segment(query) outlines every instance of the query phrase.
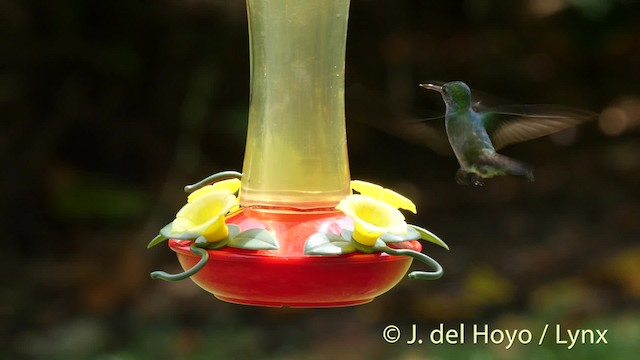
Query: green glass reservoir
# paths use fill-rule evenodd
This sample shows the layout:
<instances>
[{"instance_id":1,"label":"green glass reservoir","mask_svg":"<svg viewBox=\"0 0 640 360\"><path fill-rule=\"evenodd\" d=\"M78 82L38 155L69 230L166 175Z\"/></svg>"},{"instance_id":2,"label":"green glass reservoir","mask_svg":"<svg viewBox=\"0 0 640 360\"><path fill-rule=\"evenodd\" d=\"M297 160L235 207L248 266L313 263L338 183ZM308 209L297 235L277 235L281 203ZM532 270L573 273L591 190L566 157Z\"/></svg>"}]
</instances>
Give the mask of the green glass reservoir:
<instances>
[{"instance_id":1,"label":"green glass reservoir","mask_svg":"<svg viewBox=\"0 0 640 360\"><path fill-rule=\"evenodd\" d=\"M347 22L349 9L349 0L246 0L249 23L251 80L249 119L240 200L242 207L253 208L312 211L332 208L350 192L349 184L350 180L347 151L344 106L344 76Z\"/></svg>"}]
</instances>

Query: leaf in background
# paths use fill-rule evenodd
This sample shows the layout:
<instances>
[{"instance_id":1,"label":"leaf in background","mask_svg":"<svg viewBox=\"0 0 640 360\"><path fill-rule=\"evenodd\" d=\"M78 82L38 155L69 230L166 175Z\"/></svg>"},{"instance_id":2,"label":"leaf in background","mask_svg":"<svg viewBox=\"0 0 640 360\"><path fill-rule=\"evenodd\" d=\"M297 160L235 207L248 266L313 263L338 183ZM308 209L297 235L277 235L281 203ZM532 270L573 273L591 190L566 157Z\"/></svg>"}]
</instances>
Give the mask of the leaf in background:
<instances>
[{"instance_id":1,"label":"leaf in background","mask_svg":"<svg viewBox=\"0 0 640 360\"><path fill-rule=\"evenodd\" d=\"M149 202L143 189L117 180L108 178L95 174L77 174L78 179L70 180L54 188L51 198L51 206L54 214L64 220L69 221L89 221L118 222L129 221L143 216L149 208Z\"/></svg>"}]
</instances>

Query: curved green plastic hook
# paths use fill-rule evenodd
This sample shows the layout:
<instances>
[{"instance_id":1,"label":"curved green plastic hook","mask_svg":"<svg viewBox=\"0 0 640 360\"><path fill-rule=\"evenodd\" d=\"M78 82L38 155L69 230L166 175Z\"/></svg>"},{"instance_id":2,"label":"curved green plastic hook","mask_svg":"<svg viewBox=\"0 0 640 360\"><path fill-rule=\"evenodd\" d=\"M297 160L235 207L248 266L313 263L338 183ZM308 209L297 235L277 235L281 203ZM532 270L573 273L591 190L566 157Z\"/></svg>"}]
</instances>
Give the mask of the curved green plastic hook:
<instances>
[{"instance_id":1,"label":"curved green plastic hook","mask_svg":"<svg viewBox=\"0 0 640 360\"><path fill-rule=\"evenodd\" d=\"M205 186L213 183L220 180L230 179L232 178L241 179L242 174L236 171L224 171L212 175L206 178L201 180L198 182L184 187L184 191L187 193L191 193Z\"/></svg>"},{"instance_id":2,"label":"curved green plastic hook","mask_svg":"<svg viewBox=\"0 0 640 360\"><path fill-rule=\"evenodd\" d=\"M391 255L402 256L409 256L433 268L435 270L430 272L420 271L415 271L411 272L408 276L413 279L430 280L434 280L442 277L443 273L443 269L441 265L436 261L430 257L420 252L408 249L395 249L385 246L377 246L373 249L384 252Z\"/></svg>"},{"instance_id":3,"label":"curved green plastic hook","mask_svg":"<svg viewBox=\"0 0 640 360\"><path fill-rule=\"evenodd\" d=\"M177 281L185 279L195 274L203 268L207 264L209 257L207 250L196 246L195 241L190 247L190 251L194 254L202 256L199 262L191 268L181 273L177 274L169 274L163 271L155 271L150 274L152 279L159 279L167 281Z\"/></svg>"}]
</instances>

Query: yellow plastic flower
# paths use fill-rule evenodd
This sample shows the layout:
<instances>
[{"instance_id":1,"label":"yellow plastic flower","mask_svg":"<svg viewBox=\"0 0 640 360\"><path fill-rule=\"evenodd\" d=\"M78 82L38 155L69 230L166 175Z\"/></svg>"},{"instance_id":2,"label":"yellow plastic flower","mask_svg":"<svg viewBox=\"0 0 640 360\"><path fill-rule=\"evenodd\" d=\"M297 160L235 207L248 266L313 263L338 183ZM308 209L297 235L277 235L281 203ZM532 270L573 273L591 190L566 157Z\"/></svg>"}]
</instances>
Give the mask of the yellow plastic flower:
<instances>
[{"instance_id":1,"label":"yellow plastic flower","mask_svg":"<svg viewBox=\"0 0 640 360\"><path fill-rule=\"evenodd\" d=\"M234 178L216 182L213 184L205 186L195 191L188 196L187 202L193 201L202 196L204 196L212 192L220 190L226 190L231 193L235 193L239 191L241 184L241 180Z\"/></svg>"},{"instance_id":2,"label":"yellow plastic flower","mask_svg":"<svg viewBox=\"0 0 640 360\"><path fill-rule=\"evenodd\" d=\"M375 184L359 180L353 180L351 183L351 188L362 195L384 202L397 209L404 209L417 214L416 206L411 200L400 194Z\"/></svg>"},{"instance_id":3,"label":"yellow plastic flower","mask_svg":"<svg viewBox=\"0 0 640 360\"><path fill-rule=\"evenodd\" d=\"M172 224L171 232L175 234L180 233L196 233L201 235L209 242L216 242L228 237L228 228L225 222L225 216L232 210L238 207L238 200L231 192L225 189L221 189L202 194L194 198L179 210Z\"/></svg>"},{"instance_id":4,"label":"yellow plastic flower","mask_svg":"<svg viewBox=\"0 0 640 360\"><path fill-rule=\"evenodd\" d=\"M385 233L399 233L403 234L407 232L407 225L404 217L398 209L385 202L363 195L349 195L339 203L336 208L354 220L354 226L353 239L364 245L370 246L374 245L377 239Z\"/></svg>"}]
</instances>

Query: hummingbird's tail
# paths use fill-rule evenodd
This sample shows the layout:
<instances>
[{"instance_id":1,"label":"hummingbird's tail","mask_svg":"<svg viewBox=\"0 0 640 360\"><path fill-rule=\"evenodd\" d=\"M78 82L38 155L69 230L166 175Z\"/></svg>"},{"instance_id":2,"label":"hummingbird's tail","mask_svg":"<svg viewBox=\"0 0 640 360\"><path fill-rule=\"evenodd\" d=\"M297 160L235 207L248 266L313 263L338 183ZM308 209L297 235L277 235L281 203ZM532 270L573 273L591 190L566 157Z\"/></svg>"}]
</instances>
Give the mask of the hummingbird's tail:
<instances>
[{"instance_id":1,"label":"hummingbird's tail","mask_svg":"<svg viewBox=\"0 0 640 360\"><path fill-rule=\"evenodd\" d=\"M479 168L483 170L481 176L487 178L499 175L510 175L523 177L529 181L534 181L533 170L527 165L521 162L497 153L490 156L481 156L478 162Z\"/></svg>"}]
</instances>

